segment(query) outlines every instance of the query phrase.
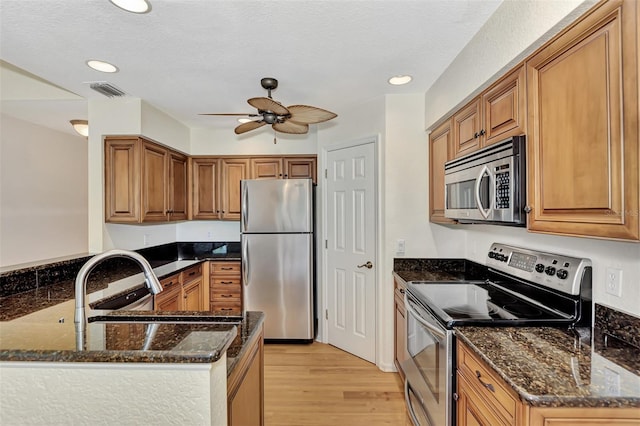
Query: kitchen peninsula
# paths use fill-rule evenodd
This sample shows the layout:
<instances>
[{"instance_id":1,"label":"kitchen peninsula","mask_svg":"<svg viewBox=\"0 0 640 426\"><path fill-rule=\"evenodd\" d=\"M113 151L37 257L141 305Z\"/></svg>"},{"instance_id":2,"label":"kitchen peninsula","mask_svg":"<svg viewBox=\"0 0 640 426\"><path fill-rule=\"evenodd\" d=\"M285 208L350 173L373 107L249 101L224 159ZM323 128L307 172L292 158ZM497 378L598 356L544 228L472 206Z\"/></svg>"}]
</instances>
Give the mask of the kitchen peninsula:
<instances>
[{"instance_id":1,"label":"kitchen peninsula","mask_svg":"<svg viewBox=\"0 0 640 426\"><path fill-rule=\"evenodd\" d=\"M213 425L242 424L248 417L262 424L263 340L263 313L247 311L243 316L223 317L207 311L153 312L149 311L115 312L92 311L83 347L77 347L75 339L73 280L63 279L56 284L4 296L0 300L0 423L5 424L85 424L202 424ZM117 294L123 286L142 285L142 273L110 282L109 272L103 269L89 282L88 299L90 303L100 296ZM195 256L191 259L173 260L154 268L161 279L209 260ZM2 273L4 292L12 284L11 274ZM211 255L211 259L235 258L231 254Z\"/></svg>"}]
</instances>

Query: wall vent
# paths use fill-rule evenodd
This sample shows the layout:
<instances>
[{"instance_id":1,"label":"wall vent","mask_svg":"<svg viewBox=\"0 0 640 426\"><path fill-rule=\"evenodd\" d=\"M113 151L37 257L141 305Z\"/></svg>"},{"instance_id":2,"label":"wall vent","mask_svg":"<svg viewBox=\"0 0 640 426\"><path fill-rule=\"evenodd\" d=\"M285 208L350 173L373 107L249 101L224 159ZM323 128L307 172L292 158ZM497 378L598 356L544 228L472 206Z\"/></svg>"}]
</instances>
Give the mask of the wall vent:
<instances>
[{"instance_id":1,"label":"wall vent","mask_svg":"<svg viewBox=\"0 0 640 426\"><path fill-rule=\"evenodd\" d=\"M90 88L106 96L111 98L116 97L121 97L127 94L115 86L107 82L92 82L88 84L90 84Z\"/></svg>"}]
</instances>

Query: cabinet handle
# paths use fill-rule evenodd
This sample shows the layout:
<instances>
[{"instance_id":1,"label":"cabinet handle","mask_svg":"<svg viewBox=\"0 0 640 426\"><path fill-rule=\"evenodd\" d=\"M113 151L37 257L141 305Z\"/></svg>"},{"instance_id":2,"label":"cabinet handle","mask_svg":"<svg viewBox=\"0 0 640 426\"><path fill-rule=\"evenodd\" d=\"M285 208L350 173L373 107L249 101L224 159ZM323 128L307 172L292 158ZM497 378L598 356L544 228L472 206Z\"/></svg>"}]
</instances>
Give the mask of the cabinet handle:
<instances>
[{"instance_id":1,"label":"cabinet handle","mask_svg":"<svg viewBox=\"0 0 640 426\"><path fill-rule=\"evenodd\" d=\"M232 308L222 308L219 310L224 311L231 311L234 309Z\"/></svg>"},{"instance_id":2,"label":"cabinet handle","mask_svg":"<svg viewBox=\"0 0 640 426\"><path fill-rule=\"evenodd\" d=\"M399 290L401 294L405 294L405 289L401 289L403 288L399 289Z\"/></svg>"},{"instance_id":3,"label":"cabinet handle","mask_svg":"<svg viewBox=\"0 0 640 426\"><path fill-rule=\"evenodd\" d=\"M194 272L191 272L187 275L192 276L196 274L196 271L192 271Z\"/></svg>"},{"instance_id":4,"label":"cabinet handle","mask_svg":"<svg viewBox=\"0 0 640 426\"><path fill-rule=\"evenodd\" d=\"M492 392L496 393L495 392L495 389L493 385L489 383L484 382L481 377L481 374L477 369L476 372L475 371L478 380L483 386Z\"/></svg>"},{"instance_id":5,"label":"cabinet handle","mask_svg":"<svg viewBox=\"0 0 640 426\"><path fill-rule=\"evenodd\" d=\"M524 207L524 212L528 214L529 213L532 211L532 207L528 205Z\"/></svg>"},{"instance_id":6,"label":"cabinet handle","mask_svg":"<svg viewBox=\"0 0 640 426\"><path fill-rule=\"evenodd\" d=\"M479 134L479 136L482 136L486 134L486 131L483 129L482 129Z\"/></svg>"},{"instance_id":7,"label":"cabinet handle","mask_svg":"<svg viewBox=\"0 0 640 426\"><path fill-rule=\"evenodd\" d=\"M222 281L219 283L224 284L233 284L233 281Z\"/></svg>"},{"instance_id":8,"label":"cabinet handle","mask_svg":"<svg viewBox=\"0 0 640 426\"><path fill-rule=\"evenodd\" d=\"M223 294L224 295L219 295L223 298L231 298L232 296L233 295L229 295Z\"/></svg>"},{"instance_id":9,"label":"cabinet handle","mask_svg":"<svg viewBox=\"0 0 640 426\"><path fill-rule=\"evenodd\" d=\"M477 132L475 132L474 135L474 139L477 139L479 137L479 133Z\"/></svg>"},{"instance_id":10,"label":"cabinet handle","mask_svg":"<svg viewBox=\"0 0 640 426\"><path fill-rule=\"evenodd\" d=\"M233 270L233 268L229 267L222 267L219 269L224 270Z\"/></svg>"}]
</instances>

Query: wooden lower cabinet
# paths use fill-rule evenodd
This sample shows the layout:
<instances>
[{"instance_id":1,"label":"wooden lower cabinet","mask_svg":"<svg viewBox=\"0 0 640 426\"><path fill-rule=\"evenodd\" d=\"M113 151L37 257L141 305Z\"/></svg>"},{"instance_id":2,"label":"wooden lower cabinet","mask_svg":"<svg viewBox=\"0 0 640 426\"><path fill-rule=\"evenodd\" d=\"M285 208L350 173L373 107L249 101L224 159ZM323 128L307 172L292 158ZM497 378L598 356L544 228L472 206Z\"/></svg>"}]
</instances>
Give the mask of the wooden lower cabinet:
<instances>
[{"instance_id":1,"label":"wooden lower cabinet","mask_svg":"<svg viewBox=\"0 0 640 426\"><path fill-rule=\"evenodd\" d=\"M212 261L210 264L210 284L209 289L210 311L222 315L241 315L243 310L242 301L242 290L241 263L238 261Z\"/></svg>"},{"instance_id":2,"label":"wooden lower cabinet","mask_svg":"<svg viewBox=\"0 0 640 426\"><path fill-rule=\"evenodd\" d=\"M227 425L232 426L260 426L264 424L264 362L263 329L254 338L252 342L248 342L249 347L242 358L238 360L235 369L228 378L227 392L228 396L227 407Z\"/></svg>"},{"instance_id":3,"label":"wooden lower cabinet","mask_svg":"<svg viewBox=\"0 0 640 426\"><path fill-rule=\"evenodd\" d=\"M409 356L406 345L406 313L404 301L404 293L406 289L405 285L397 280L394 280L395 287L394 292L394 305L395 309L394 326L394 334L395 338L394 343L394 362L399 374L404 382L405 374L401 364L410 357Z\"/></svg>"},{"instance_id":4,"label":"wooden lower cabinet","mask_svg":"<svg viewBox=\"0 0 640 426\"><path fill-rule=\"evenodd\" d=\"M640 424L640 412L637 408L553 407L533 407L522 401L506 382L499 377L495 371L462 342L458 341L457 346L457 426L500 426L505 425L526 426L627 426Z\"/></svg>"},{"instance_id":5,"label":"wooden lower cabinet","mask_svg":"<svg viewBox=\"0 0 640 426\"><path fill-rule=\"evenodd\" d=\"M170 276L160 281L163 288L162 292L155 296L155 300L154 304L155 310L162 311L205 311L205 296L206 285L203 279L202 268L202 264L198 264L182 272Z\"/></svg>"}]
</instances>

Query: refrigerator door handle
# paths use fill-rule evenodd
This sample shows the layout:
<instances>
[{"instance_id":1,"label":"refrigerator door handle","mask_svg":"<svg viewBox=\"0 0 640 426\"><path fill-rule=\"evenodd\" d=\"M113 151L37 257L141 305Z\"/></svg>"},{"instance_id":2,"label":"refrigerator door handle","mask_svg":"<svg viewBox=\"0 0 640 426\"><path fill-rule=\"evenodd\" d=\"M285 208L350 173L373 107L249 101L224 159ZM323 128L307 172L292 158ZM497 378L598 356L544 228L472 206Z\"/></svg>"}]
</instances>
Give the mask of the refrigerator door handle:
<instances>
[{"instance_id":1,"label":"refrigerator door handle","mask_svg":"<svg viewBox=\"0 0 640 426\"><path fill-rule=\"evenodd\" d=\"M248 242L245 238L242 241L242 260L241 258L242 266L242 273L243 285L248 286L249 281L248 260L249 256L248 251Z\"/></svg>"},{"instance_id":2,"label":"refrigerator door handle","mask_svg":"<svg viewBox=\"0 0 640 426\"><path fill-rule=\"evenodd\" d=\"M242 204L241 208L242 216L241 226L242 228L242 232L246 231L246 228L248 224L248 192L247 185L243 185L242 188Z\"/></svg>"}]
</instances>

